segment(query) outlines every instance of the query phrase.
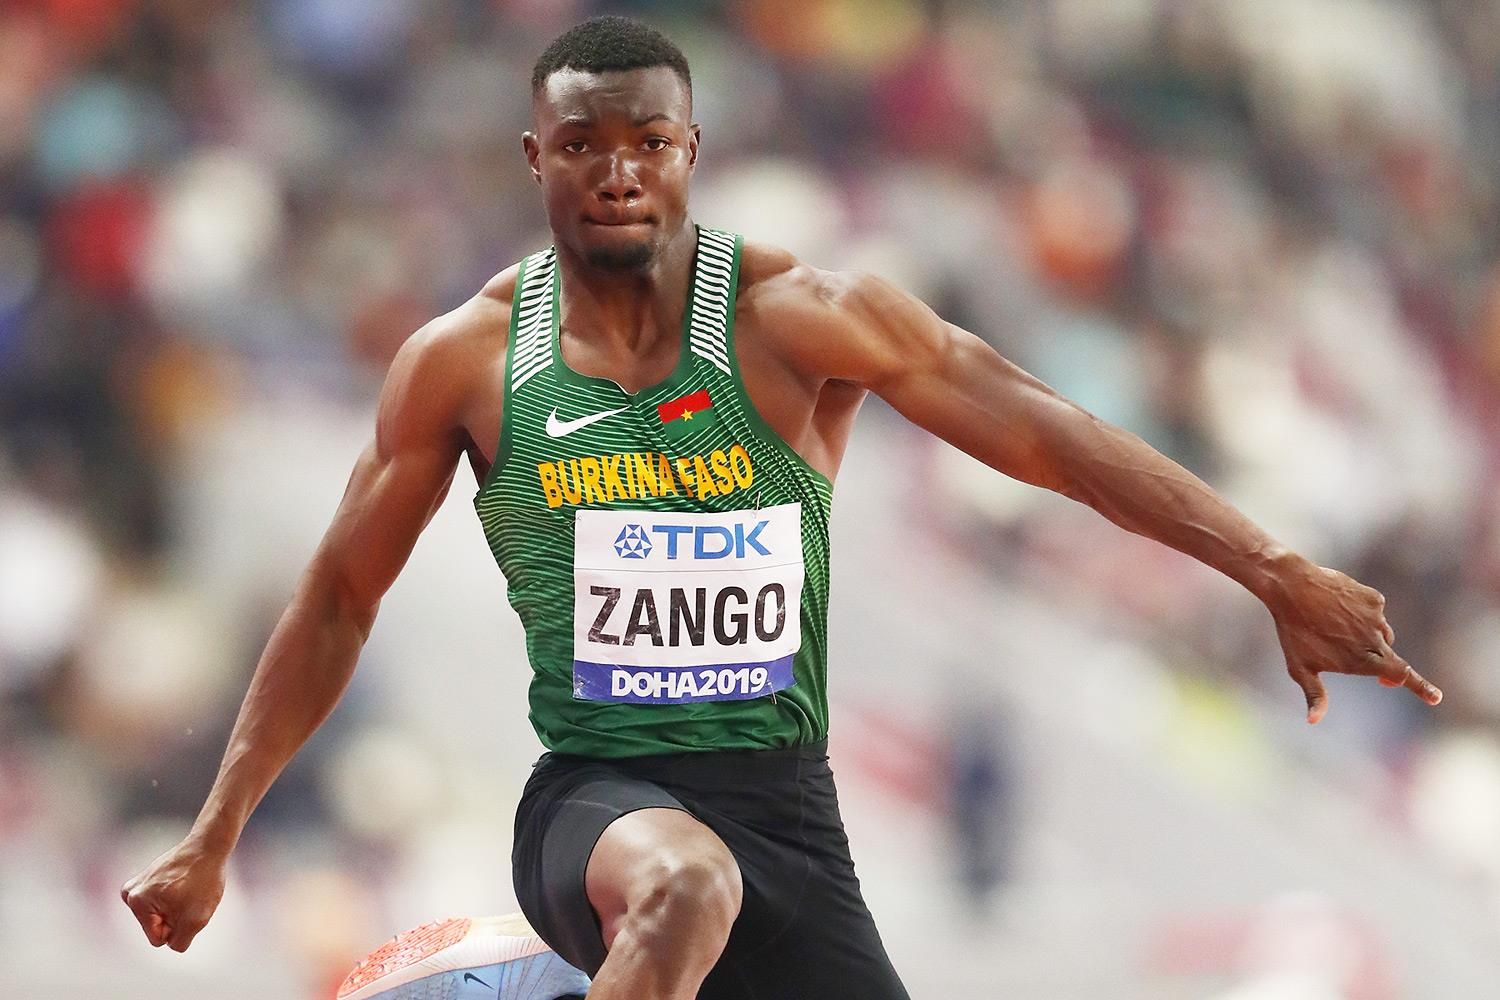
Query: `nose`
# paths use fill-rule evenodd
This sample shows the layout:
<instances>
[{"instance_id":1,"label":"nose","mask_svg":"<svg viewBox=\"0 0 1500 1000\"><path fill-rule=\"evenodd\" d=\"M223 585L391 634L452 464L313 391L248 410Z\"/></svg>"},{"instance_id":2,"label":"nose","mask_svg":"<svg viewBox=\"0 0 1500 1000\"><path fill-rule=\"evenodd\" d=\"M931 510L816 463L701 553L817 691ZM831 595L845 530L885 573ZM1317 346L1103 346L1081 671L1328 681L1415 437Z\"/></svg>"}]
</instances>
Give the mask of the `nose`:
<instances>
[{"instance_id":1,"label":"nose","mask_svg":"<svg viewBox=\"0 0 1500 1000\"><path fill-rule=\"evenodd\" d=\"M633 164L627 156L619 154L608 157L605 170L596 188L596 195L602 201L609 203L623 202L628 203L637 200L641 195L640 183Z\"/></svg>"}]
</instances>

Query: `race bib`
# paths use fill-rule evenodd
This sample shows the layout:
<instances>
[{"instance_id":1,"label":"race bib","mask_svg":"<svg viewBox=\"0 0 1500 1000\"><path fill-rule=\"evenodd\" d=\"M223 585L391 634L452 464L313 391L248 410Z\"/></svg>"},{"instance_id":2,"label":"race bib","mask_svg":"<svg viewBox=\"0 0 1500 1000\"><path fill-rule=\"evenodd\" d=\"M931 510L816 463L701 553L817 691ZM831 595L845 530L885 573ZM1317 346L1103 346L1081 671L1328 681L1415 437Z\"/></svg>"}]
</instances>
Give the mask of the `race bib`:
<instances>
[{"instance_id":1,"label":"race bib","mask_svg":"<svg viewBox=\"0 0 1500 1000\"><path fill-rule=\"evenodd\" d=\"M750 699L770 694L793 684L793 657L800 647L800 599L804 576L799 503L717 514L579 509L575 519L574 697L583 700L661 704Z\"/></svg>"}]
</instances>

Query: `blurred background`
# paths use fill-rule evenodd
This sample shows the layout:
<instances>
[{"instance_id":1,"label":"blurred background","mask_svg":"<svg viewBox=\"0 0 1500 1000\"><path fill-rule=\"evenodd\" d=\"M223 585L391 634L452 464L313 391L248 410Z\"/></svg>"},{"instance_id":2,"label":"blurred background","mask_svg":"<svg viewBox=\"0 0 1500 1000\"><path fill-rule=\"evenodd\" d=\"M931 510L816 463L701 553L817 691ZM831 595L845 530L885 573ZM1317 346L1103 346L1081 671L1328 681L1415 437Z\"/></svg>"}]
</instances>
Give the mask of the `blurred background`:
<instances>
[{"instance_id":1,"label":"blurred background","mask_svg":"<svg viewBox=\"0 0 1500 1000\"><path fill-rule=\"evenodd\" d=\"M916 998L1378 1000L1494 997L1500 973L1500 392L1500 4L1492 0L671 0L623 4L522 0L10 0L0 4L0 997L327 998L354 960L399 930L439 917L514 910L508 863L514 803L539 746L526 721L524 647L472 510L468 467L388 599L346 701L270 793L239 846L222 910L186 956L150 950L117 894L122 882L184 833L208 788L255 660L371 431L374 399L392 352L416 328L549 239L521 151L532 61L555 34L593 12L633 12L668 32L690 56L703 139L695 218L786 246L818 266L871 269L906 287L1099 416L1129 428L1204 477L1286 543L1385 592L1400 651L1447 692L1440 710L1366 681L1332 678L1329 718L1311 729L1263 608L1228 581L1061 498L1004 480L870 402L836 495L832 630L833 752L855 856L889 948Z\"/></svg>"}]
</instances>

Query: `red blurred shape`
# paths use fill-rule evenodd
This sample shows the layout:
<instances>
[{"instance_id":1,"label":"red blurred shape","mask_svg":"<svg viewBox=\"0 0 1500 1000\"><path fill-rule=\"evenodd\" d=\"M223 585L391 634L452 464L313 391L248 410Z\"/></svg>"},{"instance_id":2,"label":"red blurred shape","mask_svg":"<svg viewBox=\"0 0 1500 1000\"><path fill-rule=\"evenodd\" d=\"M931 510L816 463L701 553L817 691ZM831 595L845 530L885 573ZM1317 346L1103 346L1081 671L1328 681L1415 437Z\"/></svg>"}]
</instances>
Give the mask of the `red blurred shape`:
<instances>
[{"instance_id":1,"label":"red blurred shape","mask_svg":"<svg viewBox=\"0 0 1500 1000\"><path fill-rule=\"evenodd\" d=\"M57 205L48 226L47 236L55 267L77 290L109 299L122 299L132 296L136 288L137 266L150 205L146 192L130 183L101 183L81 188Z\"/></svg>"},{"instance_id":2,"label":"red blurred shape","mask_svg":"<svg viewBox=\"0 0 1500 1000\"><path fill-rule=\"evenodd\" d=\"M140 7L140 0L32 0L19 5L40 11L47 19L53 30L76 50L83 52L95 51L115 38L127 20Z\"/></svg>"}]
</instances>

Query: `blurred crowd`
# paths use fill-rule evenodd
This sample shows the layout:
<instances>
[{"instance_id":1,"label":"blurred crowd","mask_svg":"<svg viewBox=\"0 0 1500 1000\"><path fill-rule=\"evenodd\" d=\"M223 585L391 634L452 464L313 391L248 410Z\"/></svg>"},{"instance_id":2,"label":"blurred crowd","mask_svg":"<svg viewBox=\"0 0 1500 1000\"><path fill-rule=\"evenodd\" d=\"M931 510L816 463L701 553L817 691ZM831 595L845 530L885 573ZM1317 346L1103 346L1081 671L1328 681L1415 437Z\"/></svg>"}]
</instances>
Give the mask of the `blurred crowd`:
<instances>
[{"instance_id":1,"label":"blurred crowd","mask_svg":"<svg viewBox=\"0 0 1500 1000\"><path fill-rule=\"evenodd\" d=\"M694 192L696 219L787 246L818 266L867 268L895 280L1100 417L1128 428L1204 477L1283 541L1384 591L1399 650L1448 694L1438 712L1370 685L1333 685L1332 737L1377 769L1369 792L1436 852L1500 885L1500 501L1500 5L1482 0L716 0L601 4L564 0L14 0L0 5L0 876L20 877L8 859L45 853L89 895L112 876L81 862L95 846L142 822L186 823L201 802L258 650L337 495L299 498L305 470L353 461L384 367L405 336L548 238L518 137L528 124L530 63L557 31L599 10L637 14L666 30L688 53L705 140ZM1300 693L1281 675L1269 620L1171 553L954 457L876 409L861 432L888 437L913 458L909 509L924 516L931 544L968 552L984 573L1049 593L1078 620L1103 619L1191 690L1300 718ZM368 688L303 757L267 802L260 823L337 829L349 849L378 851L382 840L339 789L341 727L390 715L387 689Z\"/></svg>"}]
</instances>

